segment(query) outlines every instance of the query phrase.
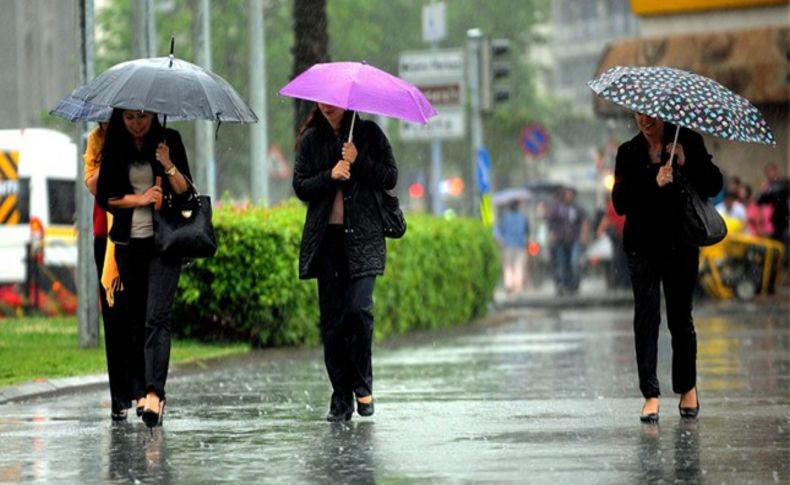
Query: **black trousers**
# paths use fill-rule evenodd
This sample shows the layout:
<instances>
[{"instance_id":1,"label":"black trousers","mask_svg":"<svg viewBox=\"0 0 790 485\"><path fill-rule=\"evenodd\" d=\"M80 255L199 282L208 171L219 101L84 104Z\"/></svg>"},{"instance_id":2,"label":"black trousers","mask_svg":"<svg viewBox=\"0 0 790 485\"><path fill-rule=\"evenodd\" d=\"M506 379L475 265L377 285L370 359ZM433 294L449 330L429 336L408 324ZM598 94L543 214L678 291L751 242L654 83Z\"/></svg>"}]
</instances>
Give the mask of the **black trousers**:
<instances>
[{"instance_id":1,"label":"black trousers","mask_svg":"<svg viewBox=\"0 0 790 485\"><path fill-rule=\"evenodd\" d=\"M100 282L99 287L99 300L103 323L107 366L110 391L113 410L117 411L131 407L131 402L133 398L130 363L131 347L131 333L125 324L123 314L125 307L124 296L122 292L115 292L115 305L111 308L107 301L106 293ZM94 237L94 256L99 282L101 279L107 242L107 237Z\"/></svg>"},{"instance_id":2,"label":"black trousers","mask_svg":"<svg viewBox=\"0 0 790 485\"><path fill-rule=\"evenodd\" d=\"M682 394L696 386L696 364L697 340L692 315L693 294L698 275L699 252L697 248L666 249L649 255L628 254L628 262L635 302L634 327L636 354L640 390L645 398L659 397L660 389L656 373L658 336L660 321L660 284L663 283L668 327L671 335L672 351L672 375L673 391Z\"/></svg>"},{"instance_id":3,"label":"black trousers","mask_svg":"<svg viewBox=\"0 0 790 485\"><path fill-rule=\"evenodd\" d=\"M164 257L156 251L153 237L142 239L131 239L129 245L116 245L116 258L127 299L127 315L128 323L133 333L132 339L133 351L132 363L133 373L133 389L135 397L143 397L147 392L154 391L160 398L165 399L165 387L169 365L171 342L171 329L172 309L181 269L181 259Z\"/></svg>"},{"instance_id":4,"label":"black trousers","mask_svg":"<svg viewBox=\"0 0 790 485\"><path fill-rule=\"evenodd\" d=\"M323 344L326 369L333 388L330 412L342 414L353 410L353 395L360 397L372 395L373 292L375 284L375 276L349 279L348 264L343 245L343 230L341 226L329 226L321 248L318 279L320 318L320 327Z\"/></svg>"}]
</instances>

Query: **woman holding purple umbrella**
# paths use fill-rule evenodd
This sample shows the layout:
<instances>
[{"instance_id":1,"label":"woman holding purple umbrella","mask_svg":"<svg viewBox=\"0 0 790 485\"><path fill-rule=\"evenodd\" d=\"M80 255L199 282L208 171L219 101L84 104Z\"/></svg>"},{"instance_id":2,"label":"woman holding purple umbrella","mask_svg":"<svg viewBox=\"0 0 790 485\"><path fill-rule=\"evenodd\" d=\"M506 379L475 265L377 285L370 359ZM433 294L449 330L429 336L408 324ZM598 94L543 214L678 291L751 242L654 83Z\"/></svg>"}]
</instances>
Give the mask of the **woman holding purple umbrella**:
<instances>
[{"instance_id":1,"label":"woman holding purple umbrella","mask_svg":"<svg viewBox=\"0 0 790 485\"><path fill-rule=\"evenodd\" d=\"M374 191L390 190L396 185L398 172L389 142L379 127L374 122L358 119L352 124L353 112L318 102L302 127L297 138L293 185L296 195L307 204L307 213L302 236L299 261L299 278L304 279L317 278L321 331L326 369L333 389L327 421L350 421L356 401L357 414L369 417L374 413L372 387L373 293L376 277L384 273L386 250L381 217Z\"/></svg>"},{"instance_id":2,"label":"woman holding purple umbrella","mask_svg":"<svg viewBox=\"0 0 790 485\"><path fill-rule=\"evenodd\" d=\"M612 199L616 213L626 216L623 239L633 289L635 306L634 325L636 354L640 389L645 399L639 419L645 423L657 423L659 418L659 382L656 374L658 334L660 322L660 289L663 282L668 326L672 343L672 375L673 391L680 394L679 413L683 418L696 418L700 409L696 386L696 362L697 342L692 315L693 294L698 275L699 248L685 240L682 234L682 195L675 180L684 176L702 198L715 196L722 188L722 174L713 163L700 134L680 127L673 164L668 163L676 126L637 112L635 120L640 133L620 146L616 157L615 178Z\"/></svg>"}]
</instances>

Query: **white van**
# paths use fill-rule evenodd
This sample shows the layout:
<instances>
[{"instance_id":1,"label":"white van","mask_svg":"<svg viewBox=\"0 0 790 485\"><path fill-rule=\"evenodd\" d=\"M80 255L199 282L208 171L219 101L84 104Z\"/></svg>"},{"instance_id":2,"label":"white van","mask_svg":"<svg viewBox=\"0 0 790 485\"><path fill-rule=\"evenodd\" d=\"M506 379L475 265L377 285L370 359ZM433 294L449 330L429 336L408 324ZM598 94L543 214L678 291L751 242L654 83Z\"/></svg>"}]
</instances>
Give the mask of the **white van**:
<instances>
[{"instance_id":1,"label":"white van","mask_svg":"<svg viewBox=\"0 0 790 485\"><path fill-rule=\"evenodd\" d=\"M13 130L0 130L0 285L22 283L26 278L26 257L27 247L31 240L31 226L43 225L44 266L75 269L77 261L77 241L75 223L75 181L77 173L77 146L66 134L49 129L29 128Z\"/></svg>"}]
</instances>

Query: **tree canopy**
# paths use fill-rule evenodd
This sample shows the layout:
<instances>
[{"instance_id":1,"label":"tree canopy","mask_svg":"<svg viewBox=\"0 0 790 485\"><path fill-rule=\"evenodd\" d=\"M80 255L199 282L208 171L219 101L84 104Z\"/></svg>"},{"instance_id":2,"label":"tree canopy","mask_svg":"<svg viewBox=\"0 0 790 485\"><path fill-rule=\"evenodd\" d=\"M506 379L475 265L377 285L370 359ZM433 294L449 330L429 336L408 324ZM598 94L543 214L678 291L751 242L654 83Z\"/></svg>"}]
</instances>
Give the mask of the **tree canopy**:
<instances>
[{"instance_id":1,"label":"tree canopy","mask_svg":"<svg viewBox=\"0 0 790 485\"><path fill-rule=\"evenodd\" d=\"M511 89L511 100L500 104L485 120L485 141L490 151L495 172L503 178L521 162L520 131L524 125L538 120L550 125L553 107L552 100L539 97L535 88L535 68L525 61L527 52L534 39L532 28L536 23L545 21L550 10L548 0L454 0L447 3L447 38L440 43L441 48L465 48L467 29L480 28L485 35L510 39L511 73L507 82ZM362 60L397 75L399 54L403 51L429 49L422 39L422 6L427 3L410 0L327 0L326 5L329 37L328 50L331 60ZM294 112L291 100L278 96L277 91L292 77L294 40L293 9L298 2L286 0L266 0L264 8L266 39L266 92L269 143L280 147L288 161L292 164ZM230 82L245 99L249 99L248 71L247 0L211 0L211 32L212 70ZM238 199L249 195L249 144L246 126L223 124L216 145L219 190ZM130 1L110 0L97 13L97 72L132 57L132 30ZM197 0L170 0L157 3L157 30L159 55L165 55L171 34L176 40L176 56L194 62L193 21L197 7ZM401 171L399 185L402 189L429 170L429 143L404 143L399 139L396 121L387 127ZM468 139L443 142L445 175L470 175L471 167ZM270 191L273 202L290 195L290 179L272 179ZM192 124L183 122L177 126L184 136L188 150L194 138Z\"/></svg>"}]
</instances>

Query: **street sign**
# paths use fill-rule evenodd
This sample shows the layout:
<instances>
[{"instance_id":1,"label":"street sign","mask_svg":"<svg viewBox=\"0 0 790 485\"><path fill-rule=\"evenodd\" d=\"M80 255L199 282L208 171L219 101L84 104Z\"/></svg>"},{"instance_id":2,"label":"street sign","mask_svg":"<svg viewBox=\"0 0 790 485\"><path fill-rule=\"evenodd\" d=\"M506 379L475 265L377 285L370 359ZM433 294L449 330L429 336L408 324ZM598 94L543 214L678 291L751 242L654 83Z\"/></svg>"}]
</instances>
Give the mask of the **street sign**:
<instances>
[{"instance_id":1,"label":"street sign","mask_svg":"<svg viewBox=\"0 0 790 485\"><path fill-rule=\"evenodd\" d=\"M400 138L405 141L424 141L434 139L462 139L466 133L464 101L464 54L462 49L445 49L433 51L414 51L401 53L399 61L399 75L419 88L439 114L424 125L405 122L400 123Z\"/></svg>"},{"instance_id":2,"label":"street sign","mask_svg":"<svg viewBox=\"0 0 790 485\"><path fill-rule=\"evenodd\" d=\"M550 138L543 126L539 124L533 124L525 127L522 133L521 142L522 149L526 155L535 158L541 157L548 151Z\"/></svg>"},{"instance_id":3,"label":"street sign","mask_svg":"<svg viewBox=\"0 0 790 485\"><path fill-rule=\"evenodd\" d=\"M443 40L446 36L446 7L444 2L438 2L429 4L424 6L422 12L422 26L423 40L428 43L437 42Z\"/></svg>"}]
</instances>

